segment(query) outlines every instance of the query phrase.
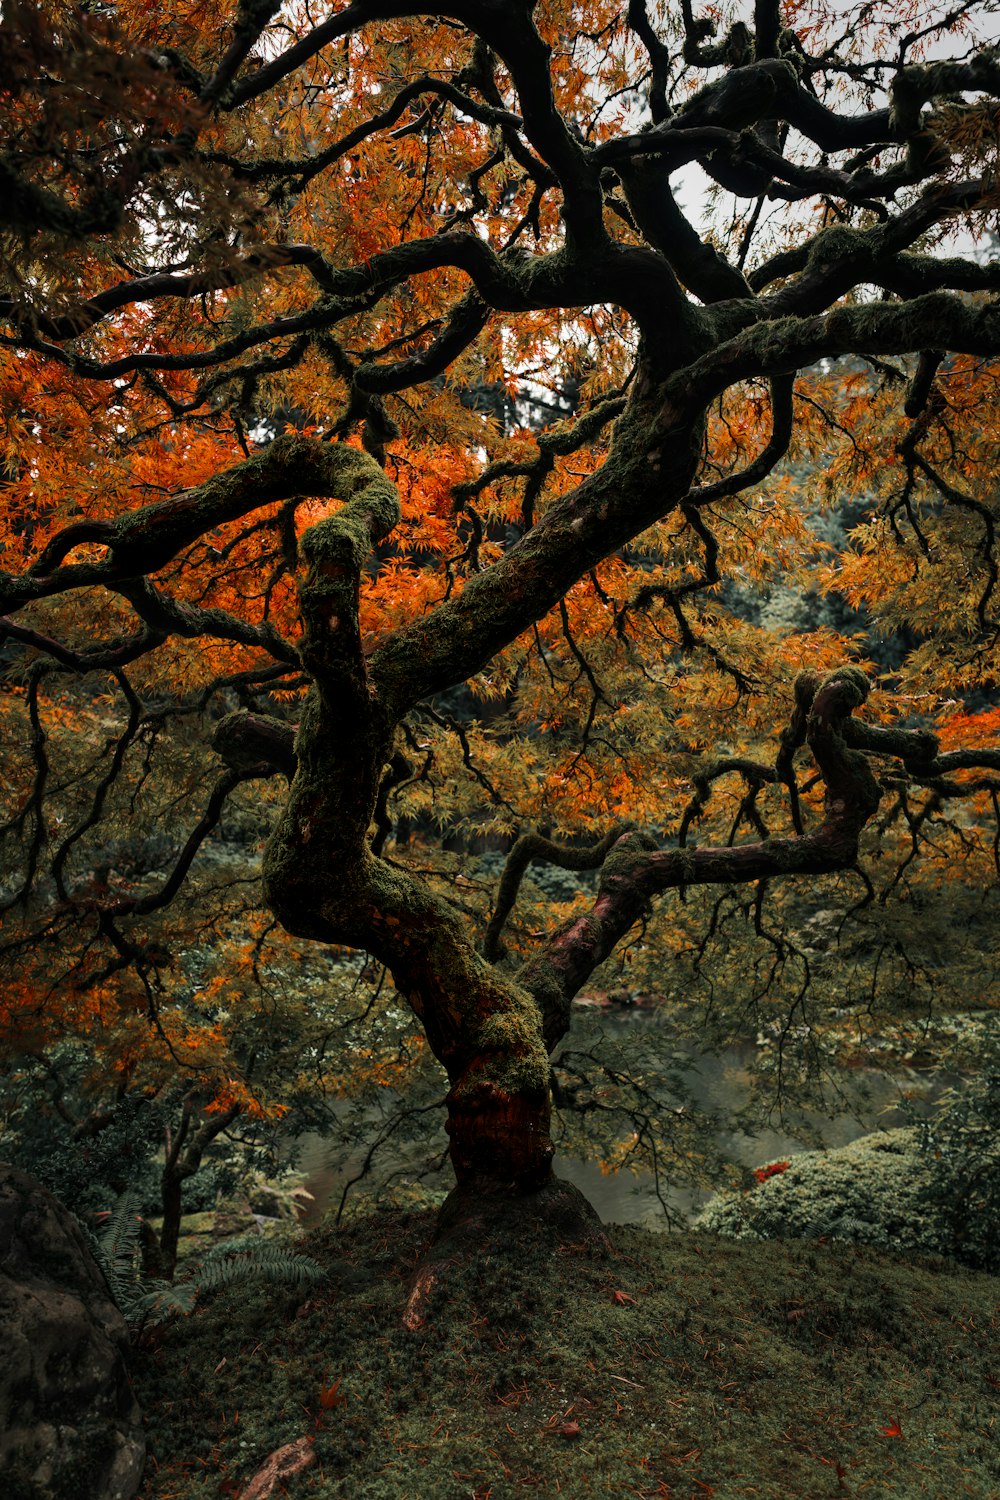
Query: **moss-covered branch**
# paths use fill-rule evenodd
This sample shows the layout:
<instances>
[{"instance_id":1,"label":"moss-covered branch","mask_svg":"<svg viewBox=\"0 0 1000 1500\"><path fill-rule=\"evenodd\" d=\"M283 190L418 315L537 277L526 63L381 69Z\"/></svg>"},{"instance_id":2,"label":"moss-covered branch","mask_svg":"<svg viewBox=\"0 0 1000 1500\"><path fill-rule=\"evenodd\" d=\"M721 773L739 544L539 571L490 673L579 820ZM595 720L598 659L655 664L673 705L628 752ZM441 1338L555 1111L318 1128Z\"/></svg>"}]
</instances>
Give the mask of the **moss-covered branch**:
<instances>
[{"instance_id":1,"label":"moss-covered branch","mask_svg":"<svg viewBox=\"0 0 1000 1500\"><path fill-rule=\"evenodd\" d=\"M795 686L800 709L807 705L806 738L825 784L825 813L820 827L799 837L769 839L732 847L662 850L652 847L650 840L634 833L622 836L605 860L598 895L591 910L553 938L519 973L519 981L535 996L544 1016L546 1043L552 1048L568 1027L570 1001L589 975L614 949L655 896L667 890L698 884L734 884L799 874L816 874L850 867L856 860L860 833L879 807L880 791L864 753L849 747L844 729L868 695L869 681L858 668L844 667L821 679L816 673L802 673Z\"/></svg>"},{"instance_id":2,"label":"moss-covered branch","mask_svg":"<svg viewBox=\"0 0 1000 1500\"><path fill-rule=\"evenodd\" d=\"M219 472L200 485L111 520L97 520L71 524L50 540L26 574L19 576L0 573L0 612L14 613L30 601L100 584L114 588L158 571L211 530L248 515L262 506L297 495L346 498L371 460L354 449L291 434L278 439L240 463ZM96 543L108 549L105 558L78 563L64 561L82 543Z\"/></svg>"},{"instance_id":3,"label":"moss-covered branch","mask_svg":"<svg viewBox=\"0 0 1000 1500\"><path fill-rule=\"evenodd\" d=\"M546 862L567 870L581 871L600 868L608 852L624 831L616 827L593 845L576 848L561 844L537 832L528 833L518 838L509 852L498 888L494 912L487 927L483 943L484 956L493 963L503 955L501 938L504 926L516 902L522 881L530 864L534 862Z\"/></svg>"}]
</instances>

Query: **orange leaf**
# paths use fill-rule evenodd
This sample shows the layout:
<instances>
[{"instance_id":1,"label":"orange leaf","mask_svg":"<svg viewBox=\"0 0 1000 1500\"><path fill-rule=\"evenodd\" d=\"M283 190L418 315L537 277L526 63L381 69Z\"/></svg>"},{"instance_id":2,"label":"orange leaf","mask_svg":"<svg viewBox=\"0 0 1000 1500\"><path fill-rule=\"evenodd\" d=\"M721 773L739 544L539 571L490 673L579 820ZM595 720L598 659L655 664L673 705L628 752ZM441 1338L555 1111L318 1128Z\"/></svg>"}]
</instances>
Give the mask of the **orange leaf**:
<instances>
[{"instance_id":1,"label":"orange leaf","mask_svg":"<svg viewBox=\"0 0 1000 1500\"><path fill-rule=\"evenodd\" d=\"M346 1403L347 1399L346 1395L339 1392L342 1377L338 1377L329 1387L320 1387L319 1404L325 1411Z\"/></svg>"}]
</instances>

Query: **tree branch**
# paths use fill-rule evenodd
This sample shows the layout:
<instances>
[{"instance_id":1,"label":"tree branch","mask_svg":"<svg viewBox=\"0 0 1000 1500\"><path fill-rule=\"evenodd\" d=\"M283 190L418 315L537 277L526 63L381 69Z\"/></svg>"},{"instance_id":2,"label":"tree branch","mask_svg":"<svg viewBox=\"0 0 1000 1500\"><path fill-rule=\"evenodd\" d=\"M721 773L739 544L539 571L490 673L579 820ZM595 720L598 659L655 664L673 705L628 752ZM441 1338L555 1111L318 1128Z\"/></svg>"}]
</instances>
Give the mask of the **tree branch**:
<instances>
[{"instance_id":1,"label":"tree branch","mask_svg":"<svg viewBox=\"0 0 1000 1500\"><path fill-rule=\"evenodd\" d=\"M698 884L730 884L796 874L818 874L850 867L856 860L860 833L879 806L880 792L863 753L849 748L844 735L845 723L867 697L870 683L859 669L847 666L820 679L817 674L803 674L796 686L797 697L808 697L807 740L825 784L825 814L818 830L794 838L774 838L734 847L658 850L640 835L625 834L606 858L597 898L591 910L554 938L519 971L519 980L535 997L543 1013L546 1041L551 1050L567 1028L570 1001L591 972L604 960L645 910L651 898L669 889Z\"/></svg>"},{"instance_id":2,"label":"tree branch","mask_svg":"<svg viewBox=\"0 0 1000 1500\"><path fill-rule=\"evenodd\" d=\"M504 926L516 902L522 881L531 863L544 861L564 869L578 871L599 869L609 851L622 835L622 827L612 830L596 843L585 848L576 848L556 842L538 832L524 834L518 838L509 852L498 888L495 908L483 938L483 954L491 962L497 962L504 954L501 938Z\"/></svg>"}]
</instances>

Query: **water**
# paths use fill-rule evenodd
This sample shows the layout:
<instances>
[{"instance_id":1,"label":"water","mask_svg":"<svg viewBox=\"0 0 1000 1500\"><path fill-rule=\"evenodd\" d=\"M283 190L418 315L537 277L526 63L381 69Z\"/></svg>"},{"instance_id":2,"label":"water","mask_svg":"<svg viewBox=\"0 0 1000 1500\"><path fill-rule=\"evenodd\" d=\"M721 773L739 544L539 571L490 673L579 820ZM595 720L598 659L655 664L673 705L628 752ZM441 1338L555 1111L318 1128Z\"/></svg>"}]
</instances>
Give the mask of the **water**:
<instances>
[{"instance_id":1,"label":"water","mask_svg":"<svg viewBox=\"0 0 1000 1500\"><path fill-rule=\"evenodd\" d=\"M788 1158L815 1147L838 1148L873 1130L911 1124L914 1114L925 1114L942 1090L956 1081L952 1075L903 1069L842 1068L829 1081L825 1108L789 1110L783 1119L755 1124L752 1130L734 1123L731 1118L749 1105L752 1091L751 1068L757 1049L750 1043L703 1052L692 1041L680 1039L670 1013L661 1007L620 1012L584 1013L574 1026L573 1048L591 1048L599 1039L603 1050L612 1050L638 1028L656 1051L675 1057L684 1106L701 1117L718 1118L709 1140L721 1157L745 1167ZM554 1162L555 1173L578 1186L605 1222L632 1223L663 1230L669 1227L651 1172L603 1171L596 1161L559 1153ZM311 1222L339 1206L345 1184L360 1173L366 1155L363 1146L344 1158L335 1154L335 1139L314 1133L299 1139L298 1163L314 1201L305 1218ZM432 1152L444 1150L445 1138L441 1127L432 1147L424 1141L384 1147L378 1158L379 1175L392 1170L401 1182L419 1179ZM661 1194L670 1212L686 1221L706 1203L714 1190L661 1181ZM451 1180L446 1171L434 1183L447 1189ZM373 1111L372 1129L379 1128Z\"/></svg>"},{"instance_id":2,"label":"water","mask_svg":"<svg viewBox=\"0 0 1000 1500\"><path fill-rule=\"evenodd\" d=\"M760 1123L753 1131L725 1125L711 1133L711 1141L721 1155L745 1168L783 1159L817 1147L839 1148L870 1132L912 1123L913 1114L923 1114L949 1081L942 1075L890 1074L876 1069L848 1069L834 1080L842 1094L839 1108L832 1112L802 1109L788 1112L784 1123ZM666 1228L663 1208L657 1197L652 1173L603 1172L597 1163L568 1156L556 1156L555 1171L578 1186L606 1222L639 1223L648 1228ZM686 1079L693 1105L718 1116L736 1113L751 1100L750 1064L755 1048L748 1046L726 1048L716 1053L692 1053L691 1070ZM668 1209L686 1219L699 1212L717 1189L660 1184ZM910 1095L908 1112L901 1109L903 1088Z\"/></svg>"}]
</instances>

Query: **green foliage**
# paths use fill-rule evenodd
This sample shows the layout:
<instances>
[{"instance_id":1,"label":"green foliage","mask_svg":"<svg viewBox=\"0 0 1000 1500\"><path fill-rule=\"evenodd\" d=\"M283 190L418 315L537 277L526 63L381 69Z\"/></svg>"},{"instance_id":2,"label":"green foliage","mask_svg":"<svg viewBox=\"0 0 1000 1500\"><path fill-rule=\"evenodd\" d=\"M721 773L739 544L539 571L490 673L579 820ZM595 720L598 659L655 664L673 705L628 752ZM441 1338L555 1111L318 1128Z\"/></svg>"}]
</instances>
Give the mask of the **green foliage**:
<instances>
[{"instance_id":1,"label":"green foliage","mask_svg":"<svg viewBox=\"0 0 1000 1500\"><path fill-rule=\"evenodd\" d=\"M129 1189L110 1212L97 1240L97 1257L117 1306L131 1327L140 1328L158 1323L173 1314L189 1314L197 1304L220 1290L245 1287L248 1282L259 1281L301 1289L324 1282L326 1274L316 1261L281 1241L246 1235L230 1238L214 1246L197 1259L188 1259L179 1278L169 1283L146 1275L140 1248L145 1224L137 1210L138 1196Z\"/></svg>"},{"instance_id":2,"label":"green foliage","mask_svg":"<svg viewBox=\"0 0 1000 1500\"><path fill-rule=\"evenodd\" d=\"M992 1272L1000 1271L1000 1197L986 1185L1000 1173L1000 1138L987 1139L984 1124L958 1094L943 1117L951 1151L934 1150L935 1130L910 1127L866 1136L838 1150L805 1153L792 1158L788 1168L742 1194L715 1198L696 1220L696 1227L736 1239L754 1241L790 1238L836 1240L881 1247L899 1254L940 1254ZM960 1141L972 1134L979 1148L974 1159L964 1160Z\"/></svg>"},{"instance_id":3,"label":"green foliage","mask_svg":"<svg viewBox=\"0 0 1000 1500\"><path fill-rule=\"evenodd\" d=\"M80 1102L79 1080L88 1063L81 1050L64 1043L47 1062L45 1070L30 1064L0 1080L0 1154L30 1173L84 1222L105 1210L129 1188L142 1212L156 1213L159 1199L159 1172L153 1157L162 1142L164 1115L161 1103L133 1093L109 1102L107 1123L91 1134L78 1131L54 1109L50 1095L53 1074L58 1078L60 1098L74 1107Z\"/></svg>"},{"instance_id":4,"label":"green foliage","mask_svg":"<svg viewBox=\"0 0 1000 1500\"><path fill-rule=\"evenodd\" d=\"M246 1235L222 1242L205 1253L201 1261L188 1272L185 1279L199 1297L224 1289L242 1285L251 1278L300 1290L323 1282L327 1275L314 1259L279 1241Z\"/></svg>"},{"instance_id":5,"label":"green foliage","mask_svg":"<svg viewBox=\"0 0 1000 1500\"><path fill-rule=\"evenodd\" d=\"M943 1097L936 1115L921 1128L921 1146L930 1166L931 1178L926 1197L929 1213L944 1226L954 1254L964 1262L1000 1275L1000 1020L988 1034L976 1074L961 1087L950 1089Z\"/></svg>"},{"instance_id":6,"label":"green foliage","mask_svg":"<svg viewBox=\"0 0 1000 1500\"><path fill-rule=\"evenodd\" d=\"M107 1216L96 1242L97 1258L116 1304L129 1322L134 1321L137 1304L140 1300L139 1290L141 1278L140 1251L143 1223L139 1210L139 1196L131 1187L121 1197Z\"/></svg>"}]
</instances>

